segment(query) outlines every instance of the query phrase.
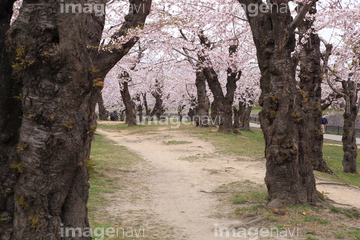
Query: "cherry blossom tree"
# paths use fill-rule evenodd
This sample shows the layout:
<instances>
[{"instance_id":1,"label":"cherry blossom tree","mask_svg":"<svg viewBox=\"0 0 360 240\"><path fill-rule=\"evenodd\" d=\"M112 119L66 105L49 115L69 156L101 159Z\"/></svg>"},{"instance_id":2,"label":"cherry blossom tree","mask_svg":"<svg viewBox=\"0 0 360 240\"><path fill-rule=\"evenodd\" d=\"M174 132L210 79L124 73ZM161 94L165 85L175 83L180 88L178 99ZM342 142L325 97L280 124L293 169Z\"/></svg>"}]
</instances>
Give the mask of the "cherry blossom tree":
<instances>
[{"instance_id":1,"label":"cherry blossom tree","mask_svg":"<svg viewBox=\"0 0 360 240\"><path fill-rule=\"evenodd\" d=\"M138 35L150 11L151 1L136 0L126 1L126 15L121 24L113 28L112 40L101 44L102 34L105 22L105 17L94 12L67 14L60 11L59 1L24 1L17 18L10 27L13 1L0 1L1 39L0 85L7 90L0 98L0 127L1 131L0 152L0 166L13 166L1 168L0 192L1 196L0 213L6 217L6 221L0 221L0 236L4 239L60 239L60 226L88 229L87 204L89 187L87 165L90 160L91 140L96 129L96 125L94 113L96 101L95 96L103 84L103 80L107 73L119 60L125 56L138 40ZM2 108L9 100L18 101L9 108ZM106 5L106 1L97 0L94 4ZM29 216L38 223L34 227L29 220ZM135 11L134 5L143 7L142 11ZM91 239L91 236L81 236L76 239ZM87 1L80 0L77 4L84 5Z\"/></svg>"},{"instance_id":2,"label":"cherry blossom tree","mask_svg":"<svg viewBox=\"0 0 360 240\"><path fill-rule=\"evenodd\" d=\"M325 71L327 83L335 96L341 97L345 100L344 115L344 130L342 139L343 143L344 156L343 161L344 172L353 173L357 173L357 147L355 135L355 122L360 106L359 98L360 82L360 33L359 34L360 26L359 22L360 18L359 8L360 10L360 4L356 2L344 2L341 6L337 5L336 7L327 9L326 13L333 15L332 19L326 26L337 30L337 39L332 43L328 43L329 49L333 52ZM345 20L343 16L347 16Z\"/></svg>"}]
</instances>

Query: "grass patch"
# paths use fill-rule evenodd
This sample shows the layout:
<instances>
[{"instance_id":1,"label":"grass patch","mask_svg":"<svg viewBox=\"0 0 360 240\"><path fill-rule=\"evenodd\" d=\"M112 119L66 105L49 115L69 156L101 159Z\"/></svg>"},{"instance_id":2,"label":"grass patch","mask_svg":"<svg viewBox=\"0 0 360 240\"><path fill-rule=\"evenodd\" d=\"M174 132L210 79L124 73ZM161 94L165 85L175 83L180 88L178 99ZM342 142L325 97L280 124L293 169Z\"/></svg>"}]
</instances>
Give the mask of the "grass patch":
<instances>
[{"instance_id":1,"label":"grass patch","mask_svg":"<svg viewBox=\"0 0 360 240\"><path fill-rule=\"evenodd\" d=\"M330 209L332 212L336 212L337 213L341 211L341 209L334 206L330 206Z\"/></svg>"},{"instance_id":2,"label":"grass patch","mask_svg":"<svg viewBox=\"0 0 360 240\"><path fill-rule=\"evenodd\" d=\"M88 207L90 224L92 228L105 228L121 226L121 222L114 220L110 213L104 209L105 207L110 204L110 200L108 199L107 194L112 194L122 188L118 183L118 178L114 177L118 171L124 168L130 168L135 164L141 161L141 158L134 154L128 151L125 147L114 145L112 141L99 135L95 135L95 138L92 143L91 157L95 163L93 177L90 178L90 185Z\"/></svg>"},{"instance_id":3,"label":"grass patch","mask_svg":"<svg viewBox=\"0 0 360 240\"><path fill-rule=\"evenodd\" d=\"M343 170L342 162L343 158L343 153L342 142L326 141L328 140L324 141L323 149L323 153L324 159L328 166L336 173L338 177L334 176L330 176L329 174L319 173L315 173L319 176L321 176L332 180L333 181L342 182L360 187L360 175L356 174L344 173ZM360 169L360 161L358 161L357 164L357 168ZM360 154L360 147L358 150L358 154Z\"/></svg>"},{"instance_id":4,"label":"grass patch","mask_svg":"<svg viewBox=\"0 0 360 240\"><path fill-rule=\"evenodd\" d=\"M264 140L260 130L258 129L253 129L252 132L248 131L244 131L241 135L233 134L224 134L217 131L217 128L193 128L188 130L189 132L206 141L210 141L216 148L218 154L223 155L229 155L244 156L248 157L255 158L263 157L265 148L264 145Z\"/></svg>"}]
</instances>

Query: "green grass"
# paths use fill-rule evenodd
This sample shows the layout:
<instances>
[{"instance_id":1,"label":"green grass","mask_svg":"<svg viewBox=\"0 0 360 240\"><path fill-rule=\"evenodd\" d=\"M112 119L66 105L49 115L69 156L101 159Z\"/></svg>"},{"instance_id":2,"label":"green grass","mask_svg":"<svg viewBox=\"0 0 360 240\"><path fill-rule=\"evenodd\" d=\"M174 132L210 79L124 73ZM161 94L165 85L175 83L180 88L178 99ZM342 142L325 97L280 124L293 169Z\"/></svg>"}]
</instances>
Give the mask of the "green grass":
<instances>
[{"instance_id":1,"label":"green grass","mask_svg":"<svg viewBox=\"0 0 360 240\"><path fill-rule=\"evenodd\" d=\"M190 130L190 132L197 135L201 139L212 142L217 149L217 153L224 155L228 154L240 156L244 156L254 158L262 157L264 154L264 141L263 136L260 129L253 129L252 132L248 131L243 131L241 135L233 134L225 134L218 132L216 128L195 128Z\"/></svg>"},{"instance_id":2,"label":"green grass","mask_svg":"<svg viewBox=\"0 0 360 240\"><path fill-rule=\"evenodd\" d=\"M119 222L112 220L112 216L104 208L110 203L106 195L114 193L122 188L118 185L119 178L113 177L117 171L127 171L134 164L142 160L141 158L134 154L128 151L125 147L114 145L112 141L96 134L92 144L91 157L97 165L94 167L95 171L92 178L90 178L90 185L88 207L90 224L92 229L99 228L105 228L121 226L121 222Z\"/></svg>"},{"instance_id":3,"label":"green grass","mask_svg":"<svg viewBox=\"0 0 360 240\"><path fill-rule=\"evenodd\" d=\"M330 209L331 211L336 213L341 212L341 209L334 206L330 206Z\"/></svg>"},{"instance_id":4,"label":"green grass","mask_svg":"<svg viewBox=\"0 0 360 240\"><path fill-rule=\"evenodd\" d=\"M360 240L360 230L355 230L357 231L348 231L347 233L351 238L352 236L352 239Z\"/></svg>"},{"instance_id":5,"label":"green grass","mask_svg":"<svg viewBox=\"0 0 360 240\"><path fill-rule=\"evenodd\" d=\"M343 154L342 143L340 142L329 141L325 140L324 142L323 149L323 153L324 159L328 166L336 173L338 177L333 176L333 177L328 176L328 174L320 174L323 176L330 177L332 180L339 181L349 184L357 186L360 186L360 175L356 174L344 173L343 170L342 162L343 158ZM357 164L357 168L360 169L360 162L358 159ZM360 149L358 149L358 156L360 153Z\"/></svg>"}]
</instances>

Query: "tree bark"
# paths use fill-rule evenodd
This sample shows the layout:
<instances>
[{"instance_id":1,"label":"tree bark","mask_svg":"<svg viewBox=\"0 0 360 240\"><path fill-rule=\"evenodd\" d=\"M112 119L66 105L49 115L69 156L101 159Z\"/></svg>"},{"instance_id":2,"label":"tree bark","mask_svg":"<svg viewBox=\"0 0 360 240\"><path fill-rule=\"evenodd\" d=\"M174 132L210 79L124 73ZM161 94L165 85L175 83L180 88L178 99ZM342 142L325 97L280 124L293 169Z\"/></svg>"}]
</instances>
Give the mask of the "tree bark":
<instances>
[{"instance_id":1,"label":"tree bark","mask_svg":"<svg viewBox=\"0 0 360 240\"><path fill-rule=\"evenodd\" d=\"M151 111L149 107L148 106L146 94L146 91L145 93L141 93L143 97L143 101L146 114L145 122L146 120L146 122L150 119L148 119L151 115Z\"/></svg>"},{"instance_id":2,"label":"tree bark","mask_svg":"<svg viewBox=\"0 0 360 240\"><path fill-rule=\"evenodd\" d=\"M14 230L13 221L15 204L14 201L14 188L19 174L17 170L10 167L15 163L20 161L16 153L16 149L19 141L19 130L21 126L21 119L22 115L21 104L21 89L22 85L21 81L16 81L12 77L11 59L6 50L5 43L6 33L9 29L10 25L10 20L13 12L12 8L14 1L0 1L0 167L0 218L6 219L0 222L0 233L1 239L10 239ZM18 96L17 99L13 97Z\"/></svg>"},{"instance_id":3,"label":"tree bark","mask_svg":"<svg viewBox=\"0 0 360 240\"><path fill-rule=\"evenodd\" d=\"M218 121L219 125L219 132L233 132L232 113L232 105L234 100L234 96L236 88L236 82L240 79L241 75L241 71L235 71L236 67L232 66L227 68L227 73L226 94L224 94L220 83L218 79L218 76L212 66L206 66L202 68L206 79L210 89L214 96L214 100L212 108L213 113L213 106L216 110L216 116L212 114L212 115L216 120L218 116L219 117ZM209 48L208 40L202 33L199 37L201 41L202 45L203 45ZM229 48L229 52L230 58L237 50L237 46L232 44ZM201 61L209 63L210 62L206 60L206 56L200 56ZM214 119L211 120L214 121Z\"/></svg>"},{"instance_id":4,"label":"tree bark","mask_svg":"<svg viewBox=\"0 0 360 240\"><path fill-rule=\"evenodd\" d=\"M306 14L307 5L306 4L300 14L294 21L289 10L285 13L270 12L258 15L253 17L248 15L248 19L252 30L254 40L257 50L257 55L261 76L260 85L262 92L259 103L263 107L259 115L262 129L265 138L266 174L265 181L268 189L269 201L269 207L278 207L282 204L316 204L319 200L316 189L312 167L307 149L304 149L300 142L301 128L304 127L303 115L301 107L301 97L300 93L297 89L295 75L296 63L291 55L295 47L295 37L294 30L298 23L298 19ZM239 0L239 2L245 4L246 8L250 1ZM283 4L288 4L287 1Z\"/></svg>"},{"instance_id":5,"label":"tree bark","mask_svg":"<svg viewBox=\"0 0 360 240\"><path fill-rule=\"evenodd\" d=\"M163 97L162 90L160 84L161 83L156 82L155 90L151 92L153 93L152 94L155 99L155 104L153 109L151 113L151 116L153 116L155 115L158 121L161 120L162 115L166 112L165 111L163 104Z\"/></svg>"},{"instance_id":6,"label":"tree bark","mask_svg":"<svg viewBox=\"0 0 360 240\"><path fill-rule=\"evenodd\" d=\"M97 93L96 92L97 96L97 102L99 109L99 119L102 120L108 120L108 115L109 115L107 110L106 109L104 105L104 103L101 90L100 87Z\"/></svg>"},{"instance_id":7,"label":"tree bark","mask_svg":"<svg viewBox=\"0 0 360 240\"><path fill-rule=\"evenodd\" d=\"M230 67L227 71L228 74L226 87L227 91L225 96L222 89L222 88L217 75L214 69L210 67L205 67L203 71L206 79L214 97L214 102L213 106L215 106L219 112L218 111L219 121L219 132L232 132L234 128L233 129L232 116L232 106L234 99L234 95L236 88L236 83L240 78L242 72L233 72ZM211 120L214 121L214 119Z\"/></svg>"},{"instance_id":8,"label":"tree bark","mask_svg":"<svg viewBox=\"0 0 360 240\"><path fill-rule=\"evenodd\" d=\"M2 193L0 203L0 215L7 221L0 221L0 234L2 239L26 240L39 239L63 239L60 229L70 227L83 229L89 227L87 215L88 183L87 161L90 156L90 144L96 125L94 114L96 101L95 94L99 84L109 69L116 64L116 60L123 57L127 49L131 48L132 42L125 43L121 51L114 51L116 58L108 59L102 69L97 70L94 64L97 55L103 55L97 50L87 47L92 46L99 46L105 19L105 17L92 14L61 14L58 1L35 1L25 0L18 18L7 33L6 48L11 54L8 62L13 62L13 67L3 68L3 61L8 55L1 49L0 70L1 91L7 88L8 93L0 96L1 137L11 133L0 144L1 166L9 166L10 171L1 169L0 186ZM23 112L15 117L21 120L21 128L18 119L9 125L8 121L19 112L17 103L9 101L9 95L18 96ZM149 11L137 15L134 9L130 14L135 26L143 23ZM11 15L2 15L4 8L8 14L13 1L5 1L7 5L3 6L4 1L0 1L1 21ZM0 23L0 47L3 48L3 36L9 23ZM7 147L3 148L3 143L17 147L11 160ZM122 35L132 26L128 16L122 28ZM13 78L3 81L4 71L11 70ZM7 109L3 109L4 101L12 111L3 116ZM71 239L91 239L91 237L79 236ZM134 0L132 4L144 4L142 0ZM94 3L105 4L107 1L99 0ZM14 95L21 86L21 95ZM86 0L79 0L79 4L85 4ZM14 83L6 83L11 79ZM10 129L16 130L13 134Z\"/></svg>"},{"instance_id":9,"label":"tree bark","mask_svg":"<svg viewBox=\"0 0 360 240\"><path fill-rule=\"evenodd\" d=\"M235 129L239 129L240 127L240 108L238 109L237 110L236 106L233 107L234 119L233 128ZM240 103L239 104L240 106Z\"/></svg>"},{"instance_id":10,"label":"tree bark","mask_svg":"<svg viewBox=\"0 0 360 240\"><path fill-rule=\"evenodd\" d=\"M211 108L210 115L211 119L210 120L210 125L213 126L219 126L220 124L220 120L219 122L220 116L220 105L217 99L213 99L215 100L211 103Z\"/></svg>"},{"instance_id":11,"label":"tree bark","mask_svg":"<svg viewBox=\"0 0 360 240\"><path fill-rule=\"evenodd\" d=\"M126 122L128 125L129 126L135 126L137 125L136 118L136 108L134 102L132 101L128 87L128 83L129 82L125 81L122 83L119 82L120 86L120 90L123 102L125 106L126 118Z\"/></svg>"},{"instance_id":12,"label":"tree bark","mask_svg":"<svg viewBox=\"0 0 360 240\"><path fill-rule=\"evenodd\" d=\"M357 115L359 110L359 106L357 94L357 83L349 79L350 80L342 82L343 88L345 91L345 99L346 103L344 117L343 134L342 138L343 146L344 153L343 162L342 162L345 173L357 173L357 160L356 162L357 155L357 151L355 124Z\"/></svg>"},{"instance_id":13,"label":"tree bark","mask_svg":"<svg viewBox=\"0 0 360 240\"><path fill-rule=\"evenodd\" d=\"M252 108L252 107L245 104L244 108L241 112L240 117L240 129L246 131L250 131L250 116Z\"/></svg>"},{"instance_id":14,"label":"tree bark","mask_svg":"<svg viewBox=\"0 0 360 240\"><path fill-rule=\"evenodd\" d=\"M206 80L204 75L202 71L197 71L196 74L196 82L195 82L197 90L197 101L196 112L196 116L194 116L194 120L196 121L196 126L203 127L209 127L209 123L208 108L209 108L206 94Z\"/></svg>"},{"instance_id":15,"label":"tree bark","mask_svg":"<svg viewBox=\"0 0 360 240\"><path fill-rule=\"evenodd\" d=\"M62 223L64 227L75 226L83 229L89 226L87 215L88 183L87 160L90 156L90 143L95 130L93 115L95 107L93 77L89 69L93 66L86 49L89 42L79 36L87 36L90 27L95 39L100 39L103 27L102 17L92 22L92 16L83 17L79 14L74 14L65 18L57 11L59 6L57 2L36 4L24 1L19 17L9 31L7 39L8 50L13 53L12 60L19 65L12 68L15 80L23 83L21 104L23 111L17 155L18 177L14 190L15 208L13 218L13 226L14 230L11 239L60 239L59 231ZM78 28L78 26L84 26L86 21L89 28ZM88 237L78 237L77 239L92 239Z\"/></svg>"},{"instance_id":16,"label":"tree bark","mask_svg":"<svg viewBox=\"0 0 360 240\"><path fill-rule=\"evenodd\" d=\"M323 135L321 129L321 121L322 117L321 106L321 93L322 73L320 44L320 39L318 35L311 32L306 44L300 44L305 35L300 34L299 44L303 45L299 55L300 67L300 74L299 74L302 99L301 105L304 111L304 126L301 130L301 134L300 143L305 150L309 153L309 158L312 164L314 170L333 174L333 172L327 165L323 158L322 150L323 144ZM305 20L300 24L299 29L300 33L301 33L305 33L313 27L313 20ZM312 15L316 13L316 5L314 4L310 11Z\"/></svg>"}]
</instances>

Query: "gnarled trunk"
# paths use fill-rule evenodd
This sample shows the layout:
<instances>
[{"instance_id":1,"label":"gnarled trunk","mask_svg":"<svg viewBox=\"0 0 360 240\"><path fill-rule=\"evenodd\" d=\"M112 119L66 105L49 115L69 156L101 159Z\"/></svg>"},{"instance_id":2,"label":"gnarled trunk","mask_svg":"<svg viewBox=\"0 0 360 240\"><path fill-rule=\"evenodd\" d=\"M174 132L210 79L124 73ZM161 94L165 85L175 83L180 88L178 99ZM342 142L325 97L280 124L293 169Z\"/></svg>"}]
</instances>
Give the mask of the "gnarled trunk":
<instances>
[{"instance_id":1,"label":"gnarled trunk","mask_svg":"<svg viewBox=\"0 0 360 240\"><path fill-rule=\"evenodd\" d=\"M206 93L206 80L204 75L202 71L197 71L196 74L196 82L195 82L197 90L197 99L196 116L195 114L194 119L196 122L196 126L204 127L208 127L209 125L209 121L208 110L209 108Z\"/></svg>"},{"instance_id":2,"label":"gnarled trunk","mask_svg":"<svg viewBox=\"0 0 360 240\"><path fill-rule=\"evenodd\" d=\"M237 71L228 66L227 73L226 94L224 94L220 83L218 79L218 75L212 67L204 67L203 70L206 79L208 83L210 89L213 94L214 98L213 106L216 110L216 116L212 114L213 120L218 118L219 128L219 132L232 132L234 128L233 129L232 116L232 108L236 87L236 82L240 79L241 75L241 71ZM237 45L231 45L229 48L229 55L231 56L235 53L237 49ZM208 42L205 36L200 35L200 39L203 45L210 46L206 43Z\"/></svg>"},{"instance_id":3,"label":"gnarled trunk","mask_svg":"<svg viewBox=\"0 0 360 240\"><path fill-rule=\"evenodd\" d=\"M228 74L226 87L227 91L226 94L224 94L220 83L217 75L213 68L204 68L204 74L210 88L214 96L214 103L211 107L216 107L217 111L217 115L219 124L219 131L224 132L233 131L232 116L232 106L234 98L234 94L236 89L236 83L239 79L241 75L241 72L233 72L230 68L227 70Z\"/></svg>"},{"instance_id":4,"label":"gnarled trunk","mask_svg":"<svg viewBox=\"0 0 360 240\"><path fill-rule=\"evenodd\" d=\"M357 151L355 124L357 115L359 110L359 106L357 94L357 86L356 82L350 80L342 83L344 89L346 93L345 98L346 103L344 117L343 135L342 138L344 154L343 161L342 163L344 168L345 173L357 173L357 160L356 162L357 155Z\"/></svg>"},{"instance_id":5,"label":"gnarled trunk","mask_svg":"<svg viewBox=\"0 0 360 240\"><path fill-rule=\"evenodd\" d=\"M87 162L90 156L90 143L96 127L94 113L96 101L95 92L100 85L108 70L114 66L117 60L121 59L131 47L136 39L130 40L122 50L114 52L111 58L106 57L107 61L102 61L98 66L95 59L98 55L109 56L109 50L104 53L89 47L99 47L105 18L94 14L64 14L59 11L59 3L55 1L35 1L24 0L19 16L8 32L6 44L10 57L1 49L0 76L1 90L6 89L7 93L0 96L1 116L1 126L2 143L0 143L1 164L7 167L1 169L0 186L2 193L0 203L0 215L7 221L0 221L0 234L2 239L50 239L62 239L61 230L69 227L84 230L89 227L87 215L88 181ZM138 13L131 11L132 18L127 17L120 35L125 34L127 30L144 22L148 12ZM1 18L3 22L3 6L8 13L13 1L7 1L5 7L2 0L0 4ZM19 104L8 100L13 93L18 98L23 112L19 111ZM4 47L3 35L6 30L0 29L0 48ZM3 59L13 63L13 67L3 68ZM77 235L74 239L92 239L87 235ZM7 71L12 70L13 79L9 78L4 81L3 76L9 77ZM143 4L142 0L134 0L133 4ZM5 102L10 105L8 109L3 108ZM8 26L1 21L0 28ZM85 4L85 0L79 0L78 4ZM10 150L10 146L17 146L16 150ZM94 1L102 5L106 1ZM16 92L21 88L21 95ZM8 124L11 117L13 122ZM22 121L20 127L19 116Z\"/></svg>"},{"instance_id":6,"label":"gnarled trunk","mask_svg":"<svg viewBox=\"0 0 360 240\"><path fill-rule=\"evenodd\" d=\"M240 109L237 109L235 105L233 108L234 117L234 121L233 125L234 129L239 129L240 127ZM239 104L240 106L240 103Z\"/></svg>"},{"instance_id":7,"label":"gnarled trunk","mask_svg":"<svg viewBox=\"0 0 360 240\"><path fill-rule=\"evenodd\" d=\"M35 4L24 1L19 17L9 31L7 42L8 50L13 53L12 59L14 63L13 74L15 81L21 81L23 86L21 102L23 111L19 142L16 156L18 161L12 166L18 168L18 176L14 191L15 207L13 219L13 232L12 239L60 239L60 227L78 227L82 229L89 226L87 215L88 183L87 161L90 157L90 143L95 130L94 113L95 105L93 75L89 70L93 67L90 57L87 53L87 44L91 43L79 37L88 34L87 30L81 27L87 22L91 28L95 39L100 39L104 22L93 23L91 15L72 14L65 18L58 10L59 6L58 2ZM74 239L92 239L82 236Z\"/></svg>"},{"instance_id":8,"label":"gnarled trunk","mask_svg":"<svg viewBox=\"0 0 360 240\"><path fill-rule=\"evenodd\" d=\"M219 106L220 104L218 100L219 99L214 99L214 100L211 104L211 108L210 117L211 115L210 124L213 126L219 126L220 124L220 106Z\"/></svg>"},{"instance_id":9,"label":"gnarled trunk","mask_svg":"<svg viewBox=\"0 0 360 240\"><path fill-rule=\"evenodd\" d=\"M269 207L278 207L282 204L315 204L318 200L312 166L309 159L309 152L301 146L301 129L304 128L304 123L301 105L302 98L300 93L297 89L295 75L296 63L292 58L292 53L295 47L295 36L292 27L295 24L289 10L285 13L267 13L255 16L247 16L252 30L254 40L257 50L257 56L261 75L260 86L262 91L259 103L263 107L259 114L261 125L265 140L266 174L265 181L268 189L269 201ZM246 6L250 3L243 0L238 0Z\"/></svg>"},{"instance_id":10,"label":"gnarled trunk","mask_svg":"<svg viewBox=\"0 0 360 240\"><path fill-rule=\"evenodd\" d=\"M252 107L253 106L248 106L248 105L244 103L243 107L242 105L241 107L239 102L239 106L241 110L240 113L240 128L241 130L250 131L250 118Z\"/></svg>"},{"instance_id":11,"label":"gnarled trunk","mask_svg":"<svg viewBox=\"0 0 360 240\"><path fill-rule=\"evenodd\" d=\"M153 109L151 113L151 116L153 116L155 115L158 121L160 120L162 116L165 112L165 110L163 104L162 93L161 88L157 87L156 90L153 91L152 94L155 99L155 104Z\"/></svg>"},{"instance_id":12,"label":"gnarled trunk","mask_svg":"<svg viewBox=\"0 0 360 240\"><path fill-rule=\"evenodd\" d=\"M121 84L119 81L120 87L121 90L120 90L123 102L125 106L126 119L126 123L130 126L134 126L137 125L136 118L136 111L134 102L132 101L128 87L128 83L129 82L125 81Z\"/></svg>"},{"instance_id":13,"label":"gnarled trunk","mask_svg":"<svg viewBox=\"0 0 360 240\"><path fill-rule=\"evenodd\" d=\"M107 110L106 109L104 105L104 103L102 95L101 89L99 88L96 93L97 102L99 109L99 119L102 120L108 120L108 115L109 115Z\"/></svg>"},{"instance_id":14,"label":"gnarled trunk","mask_svg":"<svg viewBox=\"0 0 360 240\"><path fill-rule=\"evenodd\" d=\"M19 141L19 130L21 126L21 119L22 115L21 104L21 89L22 85L21 81L16 81L12 77L11 59L5 48L5 41L6 33L10 26L10 20L13 12L12 8L14 1L2 1L0 4L0 167L0 218L4 219L0 223L0 235L2 239L11 239L14 229L13 221L15 204L14 199L14 188L19 175L16 168L9 167L15 165L12 165L21 161L16 153L16 151Z\"/></svg>"},{"instance_id":15,"label":"gnarled trunk","mask_svg":"<svg viewBox=\"0 0 360 240\"><path fill-rule=\"evenodd\" d=\"M305 150L307 151L314 170L333 174L332 170L327 165L322 156L323 136L321 129L321 121L322 117L321 106L321 91L322 73L320 45L320 40L318 34L311 33L305 44L302 44L302 48L299 56L300 68L300 74L299 74L302 99L301 105L304 110L304 118L303 120L304 126L301 130L301 134L300 143ZM299 27L300 33L305 33L313 27L313 22L309 19L304 21ZM304 37L302 34L299 40L300 45ZM314 5L311 11L314 14L316 10Z\"/></svg>"}]
</instances>

